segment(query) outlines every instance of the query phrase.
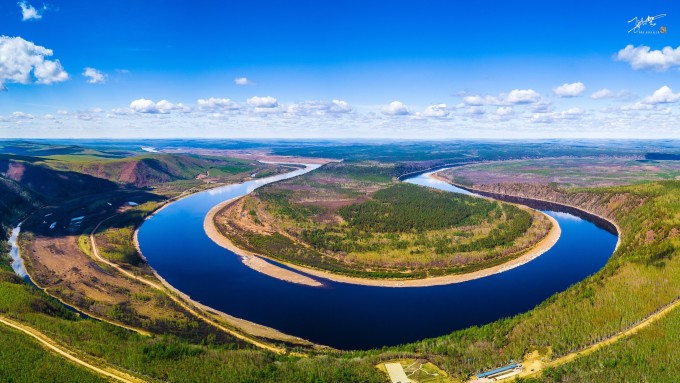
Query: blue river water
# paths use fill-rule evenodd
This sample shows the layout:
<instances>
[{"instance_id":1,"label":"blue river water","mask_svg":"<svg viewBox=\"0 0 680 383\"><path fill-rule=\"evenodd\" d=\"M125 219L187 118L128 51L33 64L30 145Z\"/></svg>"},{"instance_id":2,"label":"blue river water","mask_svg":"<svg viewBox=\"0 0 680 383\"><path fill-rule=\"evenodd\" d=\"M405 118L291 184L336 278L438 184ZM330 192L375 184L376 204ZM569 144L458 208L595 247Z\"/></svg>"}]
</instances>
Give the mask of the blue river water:
<instances>
[{"instance_id":1,"label":"blue river water","mask_svg":"<svg viewBox=\"0 0 680 383\"><path fill-rule=\"evenodd\" d=\"M363 286L334 282L314 277L324 283L324 287L311 287L282 281L257 272L244 265L238 255L215 244L204 232L203 221L208 211L218 203L247 193L269 182L298 175L313 169L308 168L280 176L227 186L192 195L169 205L146 221L139 230L140 247L151 266L172 285L187 294L193 299L223 312L318 343L341 349L365 349L400 344L442 335L473 325L480 325L530 310L544 300L601 269L614 251L617 237L588 221L567 213L545 211L557 220L563 233L553 248L531 262L505 272L466 282L441 286L400 288ZM448 184L420 175L405 181L455 192L465 192Z\"/></svg>"}]
</instances>

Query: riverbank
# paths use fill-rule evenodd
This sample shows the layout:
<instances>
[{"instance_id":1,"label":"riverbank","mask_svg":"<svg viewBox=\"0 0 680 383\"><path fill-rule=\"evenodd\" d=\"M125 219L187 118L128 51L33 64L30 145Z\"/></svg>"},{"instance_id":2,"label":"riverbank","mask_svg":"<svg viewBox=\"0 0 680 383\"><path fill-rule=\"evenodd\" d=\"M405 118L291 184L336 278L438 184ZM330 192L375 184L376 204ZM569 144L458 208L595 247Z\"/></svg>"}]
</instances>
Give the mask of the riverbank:
<instances>
[{"instance_id":1,"label":"riverbank","mask_svg":"<svg viewBox=\"0 0 680 383\"><path fill-rule=\"evenodd\" d=\"M317 345L304 339L283 333L275 329L233 316L205 305L195 300L166 281L156 270L152 268L155 279L159 281L162 287L153 282L140 277L133 277L160 290L166 289L169 297L198 317L239 338L261 347L277 353L287 353L285 349L270 345L266 342L250 338L252 337L274 341L280 341L305 347L326 348L326 346ZM186 193L186 191L179 196L169 200L146 217L145 222L175 202L202 192L206 192L210 189ZM133 232L133 243L141 258L148 262L141 249L138 237L140 226ZM294 165L310 166L310 164L299 163ZM229 185L221 185L212 189L224 187ZM223 324L235 329L224 328ZM194 308L203 312L197 312ZM232 200L222 202L227 203ZM299 353L291 353L297 355Z\"/></svg>"},{"instance_id":2,"label":"riverbank","mask_svg":"<svg viewBox=\"0 0 680 383\"><path fill-rule=\"evenodd\" d=\"M205 232L209 238L222 247L242 257L243 264L254 270L269 276L288 282L301 284L314 287L322 287L322 283L314 279L287 269L278 266L268 262L258 255L236 247L233 243L221 234L215 225L214 220L217 213L223 208L243 197L237 197L218 204L209 211L204 220L204 228Z\"/></svg>"},{"instance_id":3,"label":"riverbank","mask_svg":"<svg viewBox=\"0 0 680 383\"><path fill-rule=\"evenodd\" d=\"M273 260L277 262L307 274L336 282L367 286L386 287L425 287L460 283L504 272L520 266L529 262L548 251L560 239L561 231L558 222L551 217L547 216L552 225L551 229L542 240L520 256L502 264L469 273L407 280L374 279L346 276L332 273L325 271L297 265L275 259ZM204 229L209 238L219 245L231 251L240 256L248 258L248 262L244 262L245 265L270 276L293 283L299 283L314 286L323 285L319 281L265 261L268 257L241 249L234 245L230 240L220 233L214 222L215 216L220 210L242 197L238 197L219 204L209 211L204 220ZM266 266L258 268L264 262Z\"/></svg>"}]
</instances>

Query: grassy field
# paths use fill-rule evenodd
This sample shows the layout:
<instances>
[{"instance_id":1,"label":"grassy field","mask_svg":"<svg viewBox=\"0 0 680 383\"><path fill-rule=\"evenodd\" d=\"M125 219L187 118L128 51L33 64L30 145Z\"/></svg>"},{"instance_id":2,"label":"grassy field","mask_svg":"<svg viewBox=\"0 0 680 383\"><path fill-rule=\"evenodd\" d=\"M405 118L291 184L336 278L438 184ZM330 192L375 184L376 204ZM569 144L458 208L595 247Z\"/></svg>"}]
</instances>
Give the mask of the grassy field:
<instances>
[{"instance_id":1,"label":"grassy field","mask_svg":"<svg viewBox=\"0 0 680 383\"><path fill-rule=\"evenodd\" d=\"M582 187L611 186L631 184L649 181L666 180L680 180L680 161L658 161L624 158L568 158L506 161L471 165L449 170L444 173L458 183L470 185L474 184L515 183L557 184L563 187Z\"/></svg>"},{"instance_id":2,"label":"grassy field","mask_svg":"<svg viewBox=\"0 0 680 383\"><path fill-rule=\"evenodd\" d=\"M480 269L518 256L546 235L551 225L542 215L507 204L444 192L394 181L389 175L393 170L392 166L373 163L351 164L340 163L327 165L303 176L266 186L225 209L215 218L219 228L235 243L257 253L299 264L348 275L373 277L414 278L460 273Z\"/></svg>"}]
</instances>

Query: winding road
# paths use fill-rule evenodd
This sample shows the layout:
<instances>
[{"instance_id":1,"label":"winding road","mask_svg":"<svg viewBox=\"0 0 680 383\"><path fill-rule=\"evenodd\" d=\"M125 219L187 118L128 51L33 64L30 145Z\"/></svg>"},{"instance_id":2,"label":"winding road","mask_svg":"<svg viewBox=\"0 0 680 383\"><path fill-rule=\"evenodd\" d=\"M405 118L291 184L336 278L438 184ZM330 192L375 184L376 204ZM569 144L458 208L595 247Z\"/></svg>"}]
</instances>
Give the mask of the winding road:
<instances>
[{"instance_id":1,"label":"winding road","mask_svg":"<svg viewBox=\"0 0 680 383\"><path fill-rule=\"evenodd\" d=\"M0 315L0 323L19 331L30 336L39 342L44 347L54 352L68 360L74 363L84 367L102 376L122 382L127 383L139 383L148 381L136 377L103 362L104 366L97 366L85 360L78 356L72 351L58 343L53 339L33 328Z\"/></svg>"}]
</instances>

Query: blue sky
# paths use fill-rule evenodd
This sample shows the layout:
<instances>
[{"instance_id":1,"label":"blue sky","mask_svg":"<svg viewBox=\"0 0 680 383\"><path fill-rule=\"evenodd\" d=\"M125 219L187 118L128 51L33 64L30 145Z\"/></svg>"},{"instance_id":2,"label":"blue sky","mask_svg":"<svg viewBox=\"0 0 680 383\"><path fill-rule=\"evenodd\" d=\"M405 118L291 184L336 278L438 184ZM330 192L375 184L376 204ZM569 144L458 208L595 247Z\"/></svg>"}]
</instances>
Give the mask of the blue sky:
<instances>
[{"instance_id":1,"label":"blue sky","mask_svg":"<svg viewBox=\"0 0 680 383\"><path fill-rule=\"evenodd\" d=\"M262 1L49 1L29 1L0 3L0 89L0 137L201 137L448 138L597 137L680 138L677 113L680 100L680 7L665 1L600 3L590 1L536 2L523 1L455 2L448 1L302 2ZM629 19L665 15L633 33Z\"/></svg>"}]
</instances>

